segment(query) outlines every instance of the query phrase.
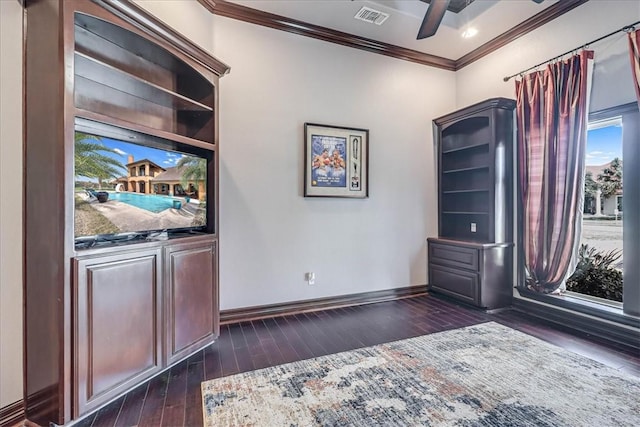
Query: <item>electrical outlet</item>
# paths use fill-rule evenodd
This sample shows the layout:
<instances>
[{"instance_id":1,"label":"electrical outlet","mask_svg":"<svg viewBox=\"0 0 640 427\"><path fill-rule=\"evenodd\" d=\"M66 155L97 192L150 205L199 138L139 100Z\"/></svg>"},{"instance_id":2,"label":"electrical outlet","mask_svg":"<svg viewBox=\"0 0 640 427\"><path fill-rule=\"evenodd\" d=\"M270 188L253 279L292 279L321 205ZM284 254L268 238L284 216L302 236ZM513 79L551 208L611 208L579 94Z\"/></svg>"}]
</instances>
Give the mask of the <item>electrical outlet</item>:
<instances>
[{"instance_id":1,"label":"electrical outlet","mask_svg":"<svg viewBox=\"0 0 640 427\"><path fill-rule=\"evenodd\" d=\"M476 223L472 222L470 228L472 233L474 233L478 230L477 229Z\"/></svg>"},{"instance_id":2,"label":"electrical outlet","mask_svg":"<svg viewBox=\"0 0 640 427\"><path fill-rule=\"evenodd\" d=\"M308 272L306 273L305 274L305 280L307 281L308 285L314 285L315 283L315 273L313 272Z\"/></svg>"}]
</instances>

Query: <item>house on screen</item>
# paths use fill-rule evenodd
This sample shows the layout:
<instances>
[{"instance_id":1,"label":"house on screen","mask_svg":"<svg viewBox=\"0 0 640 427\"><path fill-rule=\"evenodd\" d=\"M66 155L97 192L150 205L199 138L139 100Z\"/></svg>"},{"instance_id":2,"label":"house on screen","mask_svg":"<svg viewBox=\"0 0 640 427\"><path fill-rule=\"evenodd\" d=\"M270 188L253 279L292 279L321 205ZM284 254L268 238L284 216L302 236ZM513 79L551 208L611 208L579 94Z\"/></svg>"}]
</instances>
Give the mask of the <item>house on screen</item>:
<instances>
[{"instance_id":1,"label":"house on screen","mask_svg":"<svg viewBox=\"0 0 640 427\"><path fill-rule=\"evenodd\" d=\"M203 200L205 193L203 180L184 180L183 175L186 168L180 167L174 167L164 168L160 166L148 159L144 159L135 161L133 156L129 155L126 166L128 174L115 180L116 190L147 194L152 194L176 196L189 197L195 199Z\"/></svg>"}]
</instances>

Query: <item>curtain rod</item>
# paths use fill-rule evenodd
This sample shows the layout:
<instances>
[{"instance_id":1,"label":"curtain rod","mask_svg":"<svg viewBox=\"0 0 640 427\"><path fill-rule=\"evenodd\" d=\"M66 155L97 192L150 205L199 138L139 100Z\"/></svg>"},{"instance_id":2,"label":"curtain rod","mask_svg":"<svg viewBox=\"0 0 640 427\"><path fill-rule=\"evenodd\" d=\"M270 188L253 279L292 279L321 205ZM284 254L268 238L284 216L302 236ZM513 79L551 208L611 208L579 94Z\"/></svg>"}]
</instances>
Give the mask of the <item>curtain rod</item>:
<instances>
[{"instance_id":1,"label":"curtain rod","mask_svg":"<svg viewBox=\"0 0 640 427\"><path fill-rule=\"evenodd\" d=\"M598 42L615 34L622 31L626 32L630 32L635 30L636 25L640 24L640 21L635 21L637 22L632 23L610 33L600 37L568 51L555 57L521 71L515 74L503 78L503 81L506 82L512 78L523 74L540 66L554 61L564 56L580 49L583 49L594 43Z\"/></svg>"}]
</instances>

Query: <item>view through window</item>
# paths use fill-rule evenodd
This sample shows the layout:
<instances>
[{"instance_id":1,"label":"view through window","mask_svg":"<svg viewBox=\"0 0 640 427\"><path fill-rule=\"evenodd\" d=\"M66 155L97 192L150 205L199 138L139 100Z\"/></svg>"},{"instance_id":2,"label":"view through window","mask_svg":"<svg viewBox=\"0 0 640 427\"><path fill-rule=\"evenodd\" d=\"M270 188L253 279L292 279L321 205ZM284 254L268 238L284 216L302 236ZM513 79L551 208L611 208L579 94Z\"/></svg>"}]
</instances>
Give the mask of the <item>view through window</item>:
<instances>
[{"instance_id":1,"label":"view through window","mask_svg":"<svg viewBox=\"0 0 640 427\"><path fill-rule=\"evenodd\" d=\"M589 124L587 138L584 206L579 258L575 273L567 280L567 290L588 296L602 298L611 301L622 302L624 262L623 251L623 180L622 172L623 162L623 132L622 119L619 117Z\"/></svg>"}]
</instances>

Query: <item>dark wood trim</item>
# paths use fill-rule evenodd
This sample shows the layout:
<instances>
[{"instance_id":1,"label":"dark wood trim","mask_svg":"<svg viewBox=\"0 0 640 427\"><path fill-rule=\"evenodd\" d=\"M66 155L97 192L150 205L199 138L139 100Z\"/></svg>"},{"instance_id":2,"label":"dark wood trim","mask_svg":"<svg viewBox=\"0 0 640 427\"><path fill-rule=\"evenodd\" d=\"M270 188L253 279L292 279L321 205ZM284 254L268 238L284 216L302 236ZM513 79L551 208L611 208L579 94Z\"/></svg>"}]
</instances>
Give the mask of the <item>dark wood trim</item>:
<instances>
[{"instance_id":1,"label":"dark wood trim","mask_svg":"<svg viewBox=\"0 0 640 427\"><path fill-rule=\"evenodd\" d=\"M352 294L307 300L297 301L268 305L247 307L227 310L222 310L220 314L220 324L222 325L278 316L295 314L315 311L332 309L340 307L362 305L419 296L427 293L427 285L417 285L408 287Z\"/></svg>"},{"instance_id":2,"label":"dark wood trim","mask_svg":"<svg viewBox=\"0 0 640 427\"><path fill-rule=\"evenodd\" d=\"M182 52L208 68L219 76L225 75L230 71L230 67L212 56L204 50L179 33L175 31L140 7L129 1L123 0L93 0L97 3L101 4L104 8L113 12L137 26L144 28L157 38L167 41Z\"/></svg>"},{"instance_id":3,"label":"dark wood trim","mask_svg":"<svg viewBox=\"0 0 640 427\"><path fill-rule=\"evenodd\" d=\"M455 61L445 58L385 43L339 31L282 16L265 12L237 4L224 1L216 0L215 6L211 0L198 0L203 6L213 14L296 34L321 40L391 57L447 70L455 71Z\"/></svg>"},{"instance_id":4,"label":"dark wood trim","mask_svg":"<svg viewBox=\"0 0 640 427\"><path fill-rule=\"evenodd\" d=\"M625 114L638 112L639 108L638 103L635 101L629 103L611 107L589 113L588 121L594 121L603 120L618 116L621 116Z\"/></svg>"},{"instance_id":5,"label":"dark wood trim","mask_svg":"<svg viewBox=\"0 0 640 427\"><path fill-rule=\"evenodd\" d=\"M635 328L640 332L640 319L632 316L624 315L621 309L616 309L612 307L605 306L599 307L594 303L590 303L581 301L577 298L573 297L567 297L544 294L533 292L527 289L518 289L519 294L526 299L538 301L543 303L595 317Z\"/></svg>"},{"instance_id":6,"label":"dark wood trim","mask_svg":"<svg viewBox=\"0 0 640 427\"><path fill-rule=\"evenodd\" d=\"M484 44L478 48L456 60L456 71L468 65L493 52L524 35L563 15L578 6L589 0L562 0L535 15L518 25Z\"/></svg>"},{"instance_id":7,"label":"dark wood trim","mask_svg":"<svg viewBox=\"0 0 640 427\"><path fill-rule=\"evenodd\" d=\"M445 58L381 42L278 15L221 0L198 0L207 10L213 14L313 38L404 60L451 71L456 71L489 54L518 38L561 16L566 13L589 0L563 0L549 7L469 53L455 60Z\"/></svg>"},{"instance_id":8,"label":"dark wood trim","mask_svg":"<svg viewBox=\"0 0 640 427\"><path fill-rule=\"evenodd\" d=\"M8 427L12 426L21 421L24 420L24 400L20 400L15 402L4 407L0 408L0 427Z\"/></svg>"},{"instance_id":9,"label":"dark wood trim","mask_svg":"<svg viewBox=\"0 0 640 427\"><path fill-rule=\"evenodd\" d=\"M567 328L582 331L606 340L625 345L635 349L640 349L640 329L610 322L579 314L579 313L540 303L530 298L513 298L513 305L514 309L561 326ZM575 306L570 309L575 310ZM545 303L549 304L548 299Z\"/></svg>"},{"instance_id":10,"label":"dark wood trim","mask_svg":"<svg viewBox=\"0 0 640 427\"><path fill-rule=\"evenodd\" d=\"M53 384L35 392L25 396L24 407L25 412L24 417L36 425L43 425L46 423L42 420L53 419L58 416L58 384Z\"/></svg>"}]
</instances>

